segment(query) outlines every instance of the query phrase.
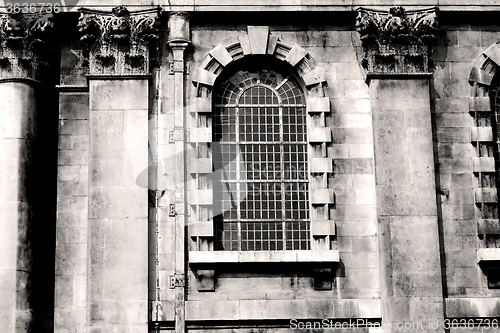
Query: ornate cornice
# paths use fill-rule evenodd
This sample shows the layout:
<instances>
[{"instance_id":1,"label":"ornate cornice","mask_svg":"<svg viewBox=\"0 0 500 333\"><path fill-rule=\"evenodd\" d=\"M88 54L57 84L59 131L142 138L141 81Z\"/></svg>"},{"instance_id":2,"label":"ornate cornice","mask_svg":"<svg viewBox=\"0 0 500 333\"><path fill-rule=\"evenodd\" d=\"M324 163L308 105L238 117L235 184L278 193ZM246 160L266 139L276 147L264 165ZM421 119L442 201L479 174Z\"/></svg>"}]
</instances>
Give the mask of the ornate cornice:
<instances>
[{"instance_id":1,"label":"ornate cornice","mask_svg":"<svg viewBox=\"0 0 500 333\"><path fill-rule=\"evenodd\" d=\"M159 9L154 9L135 12L129 12L125 6L114 7L111 13L86 9L80 9L81 14L78 25L84 50L84 56L90 57L90 74L106 74L115 75L148 73L149 67L150 42L159 40Z\"/></svg>"},{"instance_id":2,"label":"ornate cornice","mask_svg":"<svg viewBox=\"0 0 500 333\"><path fill-rule=\"evenodd\" d=\"M436 8L432 8L416 11L405 11L404 7L399 6L390 8L389 12L384 12L359 8L355 26L361 40L363 48L362 65L369 73L425 73L429 71L428 58L428 48L436 40L437 28Z\"/></svg>"},{"instance_id":3,"label":"ornate cornice","mask_svg":"<svg viewBox=\"0 0 500 333\"><path fill-rule=\"evenodd\" d=\"M49 61L53 58L52 35L53 37L53 14L0 14L0 78L9 78L38 80L45 81L50 75Z\"/></svg>"}]
</instances>

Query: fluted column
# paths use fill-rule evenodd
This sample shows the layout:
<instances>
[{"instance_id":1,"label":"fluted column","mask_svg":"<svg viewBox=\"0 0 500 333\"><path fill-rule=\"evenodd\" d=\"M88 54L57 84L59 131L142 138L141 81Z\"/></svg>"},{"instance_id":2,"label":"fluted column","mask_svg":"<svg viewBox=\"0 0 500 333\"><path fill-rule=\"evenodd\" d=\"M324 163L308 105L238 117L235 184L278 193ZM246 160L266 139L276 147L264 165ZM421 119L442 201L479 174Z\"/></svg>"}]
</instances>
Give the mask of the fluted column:
<instances>
[{"instance_id":1,"label":"fluted column","mask_svg":"<svg viewBox=\"0 0 500 333\"><path fill-rule=\"evenodd\" d=\"M44 84L38 80L45 79L49 66L47 61L51 50L49 46L53 24L52 15L20 15L12 16L3 13L0 17L0 191L0 325L2 332L32 332L34 311L33 300L33 235L32 231L38 212L34 209L39 191L37 187L37 157L37 121L41 98L41 89Z\"/></svg>"},{"instance_id":2,"label":"fluted column","mask_svg":"<svg viewBox=\"0 0 500 333\"><path fill-rule=\"evenodd\" d=\"M89 94L90 145L89 150L89 208L88 212L90 269L87 284L87 302L89 330L93 332L109 332L113 331L148 332L148 194L147 183L140 176L147 172L148 162L148 126L150 75L149 71L150 55L150 45L158 39L159 19L157 10L130 12L123 6L113 8L111 13L82 9L79 24L83 43L90 61Z\"/></svg>"},{"instance_id":3,"label":"fluted column","mask_svg":"<svg viewBox=\"0 0 500 333\"><path fill-rule=\"evenodd\" d=\"M186 169L186 144L185 135L181 135L174 139L176 161L175 162L176 168L174 176L176 186L174 192L174 204L176 209L175 224L175 277L176 281L175 286L175 329L176 333L182 333L186 332L185 321L186 265L186 240L185 229L187 224L186 189L185 181ZM184 80L185 64L184 53L190 42L189 14L182 12L176 12L170 14L168 23L169 31L167 43L172 51L173 58L174 92L173 98L174 106L174 131L185 133L186 129L186 117L184 105L185 101L185 87Z\"/></svg>"},{"instance_id":4,"label":"fluted column","mask_svg":"<svg viewBox=\"0 0 500 333\"><path fill-rule=\"evenodd\" d=\"M394 7L388 12L359 9L356 27L362 42L362 49L359 53L361 64L365 69L370 88L373 121L376 183L377 216L379 224L379 256L381 289L382 319L388 332L407 332L412 331L387 323L423 322L422 332L436 332L435 327L430 327L427 322L442 322L444 314L439 234L434 167L432 124L429 81L431 76L428 53L437 29L435 9L406 12L403 7ZM441 324L437 332L444 331Z\"/></svg>"}]
</instances>

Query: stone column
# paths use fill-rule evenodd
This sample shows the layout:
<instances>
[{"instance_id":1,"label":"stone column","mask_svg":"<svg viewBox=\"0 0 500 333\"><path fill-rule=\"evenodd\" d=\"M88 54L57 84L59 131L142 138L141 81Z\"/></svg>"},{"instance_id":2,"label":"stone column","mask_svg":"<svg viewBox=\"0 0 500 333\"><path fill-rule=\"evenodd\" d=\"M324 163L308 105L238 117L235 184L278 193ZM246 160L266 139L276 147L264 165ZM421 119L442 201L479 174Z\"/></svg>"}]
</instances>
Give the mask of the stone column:
<instances>
[{"instance_id":1,"label":"stone column","mask_svg":"<svg viewBox=\"0 0 500 333\"><path fill-rule=\"evenodd\" d=\"M175 153L176 162L174 162L176 167L174 174L176 187L172 189L174 194L175 216L175 291L175 329L176 333L183 333L186 331L185 322L185 304L186 262L186 235L185 231L187 223L186 190L185 180L186 170L186 135L182 135L186 130L186 118L184 105L185 101L185 89L184 78L185 66L184 53L190 42L190 36L189 17L187 13L177 12L170 15L168 24L169 30L168 41L168 45L172 51L173 59L174 85L174 131L182 134L174 137Z\"/></svg>"},{"instance_id":2,"label":"stone column","mask_svg":"<svg viewBox=\"0 0 500 333\"><path fill-rule=\"evenodd\" d=\"M3 13L0 17L0 33L1 37L0 54L0 227L0 325L2 332L8 333L17 332L30 332L33 328L34 310L33 303L33 236L32 231L35 220L39 217L35 208L37 197L41 193L37 187L37 128L37 120L43 85L39 80L46 77L48 68L47 57L50 53L49 43L53 25L52 15L22 15L12 16Z\"/></svg>"},{"instance_id":3,"label":"stone column","mask_svg":"<svg viewBox=\"0 0 500 333\"><path fill-rule=\"evenodd\" d=\"M158 14L155 10L130 13L124 6L113 8L112 13L82 10L79 26L90 57L89 93L90 105L89 190L89 226L90 240L89 245L90 265L87 307L89 311L88 324L92 332L126 331L148 332L148 195L147 182L141 181L141 174L147 173L148 159L149 63L149 45L158 38L159 24Z\"/></svg>"},{"instance_id":4,"label":"stone column","mask_svg":"<svg viewBox=\"0 0 500 333\"><path fill-rule=\"evenodd\" d=\"M441 324L438 328L429 324L438 320L442 323L444 313L439 234L434 167L431 109L429 85L428 47L436 28L435 14L433 9L417 12L405 12L403 7L392 7L389 14L359 9L356 27L363 43L362 60L370 87L373 122L376 181L377 211L379 226L379 256L383 323L403 323L398 326L386 327L390 332L427 332L444 331Z\"/></svg>"}]
</instances>

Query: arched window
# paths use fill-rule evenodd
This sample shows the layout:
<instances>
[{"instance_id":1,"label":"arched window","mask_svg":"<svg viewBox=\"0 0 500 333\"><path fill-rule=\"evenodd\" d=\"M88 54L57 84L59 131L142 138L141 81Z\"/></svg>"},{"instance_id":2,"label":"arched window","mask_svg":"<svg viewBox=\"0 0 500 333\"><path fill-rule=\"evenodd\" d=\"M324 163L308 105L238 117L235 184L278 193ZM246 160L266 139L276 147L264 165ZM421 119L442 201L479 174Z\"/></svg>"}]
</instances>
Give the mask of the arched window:
<instances>
[{"instance_id":1,"label":"arched window","mask_svg":"<svg viewBox=\"0 0 500 333\"><path fill-rule=\"evenodd\" d=\"M307 161L306 113L305 97L300 87L292 76L283 75L273 70L239 70L221 82L214 94L213 133L213 157L215 170L224 170L214 184L214 210L222 213L214 217L215 227L216 249L230 251L285 250L310 250L310 227ZM233 167L223 168L229 163L235 160Z\"/></svg>"}]
</instances>

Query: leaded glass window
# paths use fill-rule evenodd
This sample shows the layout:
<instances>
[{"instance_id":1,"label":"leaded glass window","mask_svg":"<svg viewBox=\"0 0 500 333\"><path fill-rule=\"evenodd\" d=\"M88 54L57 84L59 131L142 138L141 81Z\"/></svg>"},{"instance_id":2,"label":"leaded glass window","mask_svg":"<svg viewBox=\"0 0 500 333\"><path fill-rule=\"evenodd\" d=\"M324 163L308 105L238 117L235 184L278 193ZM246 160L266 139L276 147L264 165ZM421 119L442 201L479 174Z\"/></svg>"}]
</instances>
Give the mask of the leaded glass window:
<instances>
[{"instance_id":1,"label":"leaded glass window","mask_svg":"<svg viewBox=\"0 0 500 333\"><path fill-rule=\"evenodd\" d=\"M223 82L215 92L213 120L213 159L216 170L221 170L219 179L214 182L214 208L220 215L214 217L216 235L216 249L238 251L267 250L310 250L310 234L306 123L305 99L301 89L294 79L271 70L254 71L239 71Z\"/></svg>"}]
</instances>

